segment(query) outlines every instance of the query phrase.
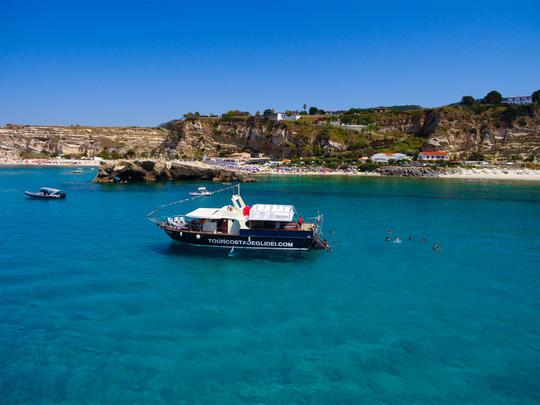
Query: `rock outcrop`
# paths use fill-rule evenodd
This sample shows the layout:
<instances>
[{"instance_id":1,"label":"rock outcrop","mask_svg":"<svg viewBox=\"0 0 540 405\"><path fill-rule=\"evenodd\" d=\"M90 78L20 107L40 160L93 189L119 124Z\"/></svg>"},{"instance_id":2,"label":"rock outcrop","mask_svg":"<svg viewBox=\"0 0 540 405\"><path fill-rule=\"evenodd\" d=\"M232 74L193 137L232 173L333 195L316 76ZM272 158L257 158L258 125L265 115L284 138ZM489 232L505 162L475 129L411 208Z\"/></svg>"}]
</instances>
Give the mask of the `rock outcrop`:
<instances>
[{"instance_id":1,"label":"rock outcrop","mask_svg":"<svg viewBox=\"0 0 540 405\"><path fill-rule=\"evenodd\" d=\"M230 170L217 168L201 163L175 162L169 162L161 160L151 160L129 161L122 160L102 163L94 180L95 183L111 183L150 182L174 180L209 180L217 182L251 182L255 180L250 176Z\"/></svg>"},{"instance_id":2,"label":"rock outcrop","mask_svg":"<svg viewBox=\"0 0 540 405\"><path fill-rule=\"evenodd\" d=\"M411 177L439 177L439 171L435 169L424 167L380 167L375 170L375 172L383 176L388 176Z\"/></svg>"}]
</instances>

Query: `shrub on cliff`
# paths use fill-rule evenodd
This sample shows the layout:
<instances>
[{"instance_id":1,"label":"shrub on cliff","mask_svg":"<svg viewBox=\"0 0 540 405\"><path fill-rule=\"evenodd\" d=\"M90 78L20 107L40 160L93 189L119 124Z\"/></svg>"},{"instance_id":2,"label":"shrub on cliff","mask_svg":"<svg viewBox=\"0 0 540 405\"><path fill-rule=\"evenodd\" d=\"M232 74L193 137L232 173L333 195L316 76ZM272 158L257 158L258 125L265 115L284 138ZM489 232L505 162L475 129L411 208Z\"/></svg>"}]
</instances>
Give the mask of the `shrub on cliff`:
<instances>
[{"instance_id":1,"label":"shrub on cliff","mask_svg":"<svg viewBox=\"0 0 540 405\"><path fill-rule=\"evenodd\" d=\"M461 104L466 106L470 106L474 105L476 101L474 97L470 96L463 96L461 102Z\"/></svg>"},{"instance_id":2,"label":"shrub on cliff","mask_svg":"<svg viewBox=\"0 0 540 405\"><path fill-rule=\"evenodd\" d=\"M504 123L509 127L511 127L516 118L521 117L529 116L530 117L534 117L534 107L531 105L508 105L505 110L501 112L500 116L500 120Z\"/></svg>"},{"instance_id":3,"label":"shrub on cliff","mask_svg":"<svg viewBox=\"0 0 540 405\"><path fill-rule=\"evenodd\" d=\"M252 115L248 112L245 112L237 110L232 110L222 114L222 119L229 120L244 120L250 117Z\"/></svg>"},{"instance_id":4,"label":"shrub on cliff","mask_svg":"<svg viewBox=\"0 0 540 405\"><path fill-rule=\"evenodd\" d=\"M502 95L498 91L492 90L484 97L484 103L488 104L492 104L496 105L501 104L502 100Z\"/></svg>"},{"instance_id":5,"label":"shrub on cliff","mask_svg":"<svg viewBox=\"0 0 540 405\"><path fill-rule=\"evenodd\" d=\"M372 113L363 111L356 109L350 109L350 110L342 114L340 118L343 123L348 124L363 125L367 125L375 123L374 115Z\"/></svg>"},{"instance_id":6,"label":"shrub on cliff","mask_svg":"<svg viewBox=\"0 0 540 405\"><path fill-rule=\"evenodd\" d=\"M474 152L470 154L468 160L473 161L484 161L484 155L478 152Z\"/></svg>"},{"instance_id":7,"label":"shrub on cliff","mask_svg":"<svg viewBox=\"0 0 540 405\"><path fill-rule=\"evenodd\" d=\"M533 103L540 104L540 90L539 90L532 92L532 99Z\"/></svg>"},{"instance_id":8,"label":"shrub on cliff","mask_svg":"<svg viewBox=\"0 0 540 405\"><path fill-rule=\"evenodd\" d=\"M376 163L369 161L358 165L357 168L359 171L364 172L371 172L375 171L378 167L378 166Z\"/></svg>"}]
</instances>

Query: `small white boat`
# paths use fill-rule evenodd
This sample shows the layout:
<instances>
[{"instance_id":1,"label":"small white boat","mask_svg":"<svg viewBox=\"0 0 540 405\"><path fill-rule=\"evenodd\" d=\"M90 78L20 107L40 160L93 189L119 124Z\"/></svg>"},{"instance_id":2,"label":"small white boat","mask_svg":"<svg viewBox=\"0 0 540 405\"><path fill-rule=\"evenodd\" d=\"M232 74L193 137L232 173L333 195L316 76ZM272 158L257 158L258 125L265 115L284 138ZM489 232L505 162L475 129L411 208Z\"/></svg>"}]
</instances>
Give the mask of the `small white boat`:
<instances>
[{"instance_id":1,"label":"small white boat","mask_svg":"<svg viewBox=\"0 0 540 405\"><path fill-rule=\"evenodd\" d=\"M66 199L66 194L62 191L57 189L45 187L42 187L39 192L33 192L25 191L24 194L33 199L40 199L44 200L57 199Z\"/></svg>"},{"instance_id":2,"label":"small white boat","mask_svg":"<svg viewBox=\"0 0 540 405\"><path fill-rule=\"evenodd\" d=\"M208 191L206 187L198 187L197 191L195 192L190 192L189 195L192 196L207 196L212 195L212 193Z\"/></svg>"}]
</instances>

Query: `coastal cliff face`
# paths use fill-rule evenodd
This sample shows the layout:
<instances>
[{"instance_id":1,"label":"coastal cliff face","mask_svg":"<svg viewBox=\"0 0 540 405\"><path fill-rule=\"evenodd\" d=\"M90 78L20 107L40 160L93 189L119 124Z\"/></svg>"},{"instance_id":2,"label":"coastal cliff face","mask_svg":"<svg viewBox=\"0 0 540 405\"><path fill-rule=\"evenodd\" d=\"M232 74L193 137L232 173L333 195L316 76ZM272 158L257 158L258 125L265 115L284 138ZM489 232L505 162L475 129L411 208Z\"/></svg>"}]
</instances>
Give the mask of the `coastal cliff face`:
<instances>
[{"instance_id":1,"label":"coastal cliff face","mask_svg":"<svg viewBox=\"0 0 540 405\"><path fill-rule=\"evenodd\" d=\"M60 155L69 156L74 158L100 156L107 158L112 158L125 156L138 157L147 157L152 156L159 152L163 139L168 135L168 131L159 128L121 127L55 126L8 125L0 128L0 157L11 159L54 156Z\"/></svg>"},{"instance_id":2,"label":"coastal cliff face","mask_svg":"<svg viewBox=\"0 0 540 405\"><path fill-rule=\"evenodd\" d=\"M295 123L279 124L265 119L253 117L245 120L231 120L211 119L178 121L169 126L170 135L163 144L163 151L168 157L185 158L208 156L226 156L233 153L244 152L261 153L276 158L288 158L298 156L307 156L312 154L312 146L319 141L318 136L321 128L309 123L304 125Z\"/></svg>"},{"instance_id":3,"label":"coastal cliff face","mask_svg":"<svg viewBox=\"0 0 540 405\"><path fill-rule=\"evenodd\" d=\"M466 159L475 152L490 158L507 158L518 157L523 159L540 157L540 112L531 106L529 114L509 118L506 105L478 112L459 106L448 106L443 108L396 112L392 111L373 114L374 123L357 130L322 122L310 122L308 117L296 122L275 123L261 118L253 117L240 121L228 121L220 119L190 119L169 124L170 133L163 145L163 152L169 156L178 157L194 157L224 155L242 151L263 153L274 158L304 157L322 155L361 154L367 155L379 151L392 151L413 154L419 151L445 150L454 158Z\"/></svg>"},{"instance_id":4,"label":"coastal cliff face","mask_svg":"<svg viewBox=\"0 0 540 405\"><path fill-rule=\"evenodd\" d=\"M430 111L426 116L426 122L431 122L428 128L424 127L424 134L427 138L421 149L427 151L444 150L450 153L454 158L467 158L471 153L476 152L491 158L509 158L518 156L522 158L540 157L540 111L531 107L531 113L516 117L509 117L505 106L488 110L481 113L473 113L467 109L450 106Z\"/></svg>"},{"instance_id":5,"label":"coastal cliff face","mask_svg":"<svg viewBox=\"0 0 540 405\"><path fill-rule=\"evenodd\" d=\"M239 152L261 153L276 159L318 156L360 156L382 151L402 152L412 154L422 151L443 150L449 152L452 158L466 159L476 152L488 158L501 159L517 158L526 159L540 159L540 113L538 107L531 107L517 115L505 106L482 107L476 110L460 106L447 106L435 109L422 109L406 111L386 111L369 113L370 124L352 128L307 116L296 122L286 122L276 123L262 117L214 118L209 117L172 121L159 128L68 127L59 127L12 125L0 128L0 158L14 159L62 155L70 157L88 157L99 156L106 159L139 158L184 159L200 158L204 156L225 156Z\"/></svg>"}]
</instances>

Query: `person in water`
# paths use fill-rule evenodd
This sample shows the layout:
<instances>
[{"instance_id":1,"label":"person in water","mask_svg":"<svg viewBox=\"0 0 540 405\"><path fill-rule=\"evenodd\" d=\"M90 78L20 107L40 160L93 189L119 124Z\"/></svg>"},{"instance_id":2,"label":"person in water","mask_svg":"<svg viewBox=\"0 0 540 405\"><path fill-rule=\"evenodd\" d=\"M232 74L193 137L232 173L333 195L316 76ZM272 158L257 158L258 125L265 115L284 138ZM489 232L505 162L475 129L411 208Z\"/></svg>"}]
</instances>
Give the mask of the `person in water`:
<instances>
[{"instance_id":1,"label":"person in water","mask_svg":"<svg viewBox=\"0 0 540 405\"><path fill-rule=\"evenodd\" d=\"M438 253L441 250L440 245L436 244L434 245L433 246L433 250Z\"/></svg>"},{"instance_id":2,"label":"person in water","mask_svg":"<svg viewBox=\"0 0 540 405\"><path fill-rule=\"evenodd\" d=\"M394 239L393 243L401 243L401 239L400 238L396 236Z\"/></svg>"},{"instance_id":3,"label":"person in water","mask_svg":"<svg viewBox=\"0 0 540 405\"><path fill-rule=\"evenodd\" d=\"M385 239L386 241L390 241L390 237L388 235Z\"/></svg>"},{"instance_id":4,"label":"person in water","mask_svg":"<svg viewBox=\"0 0 540 405\"><path fill-rule=\"evenodd\" d=\"M409 242L410 241L414 240L414 238L411 234L408 238Z\"/></svg>"},{"instance_id":5,"label":"person in water","mask_svg":"<svg viewBox=\"0 0 540 405\"><path fill-rule=\"evenodd\" d=\"M424 236L422 239L422 243L426 243L427 241L427 240Z\"/></svg>"}]
</instances>

